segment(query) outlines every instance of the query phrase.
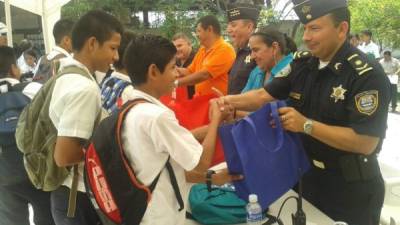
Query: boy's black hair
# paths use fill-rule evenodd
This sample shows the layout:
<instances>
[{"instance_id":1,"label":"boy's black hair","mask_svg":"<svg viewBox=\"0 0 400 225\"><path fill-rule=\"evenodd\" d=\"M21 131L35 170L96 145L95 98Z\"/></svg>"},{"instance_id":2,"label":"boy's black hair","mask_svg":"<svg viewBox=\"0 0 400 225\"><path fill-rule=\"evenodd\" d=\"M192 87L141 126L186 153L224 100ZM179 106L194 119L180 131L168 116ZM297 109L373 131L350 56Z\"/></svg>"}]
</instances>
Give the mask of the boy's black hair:
<instances>
[{"instance_id":1,"label":"boy's black hair","mask_svg":"<svg viewBox=\"0 0 400 225\"><path fill-rule=\"evenodd\" d=\"M13 48L6 46L0 46L0 78L4 78L10 75L9 73L13 64L16 65L16 56Z\"/></svg>"},{"instance_id":2,"label":"boy's black hair","mask_svg":"<svg viewBox=\"0 0 400 225\"><path fill-rule=\"evenodd\" d=\"M71 36L72 28L73 30L74 23L72 20L68 19L60 19L60 20L56 22L53 28L53 34L55 41L56 45L60 44L64 36Z\"/></svg>"},{"instance_id":3,"label":"boy's black hair","mask_svg":"<svg viewBox=\"0 0 400 225\"><path fill-rule=\"evenodd\" d=\"M363 30L361 33L370 37L372 37L372 32L369 30Z\"/></svg>"},{"instance_id":4,"label":"boy's black hair","mask_svg":"<svg viewBox=\"0 0 400 225\"><path fill-rule=\"evenodd\" d=\"M139 85L144 83L147 81L148 69L151 64L155 64L160 71L160 72L164 72L166 66L175 56L177 51L175 47L171 41L163 37L155 35L149 34L139 36L133 40L131 42L125 51L124 60L124 65L127 71L133 85Z\"/></svg>"},{"instance_id":5,"label":"boy's black hair","mask_svg":"<svg viewBox=\"0 0 400 225\"><path fill-rule=\"evenodd\" d=\"M385 50L383 54L386 55L391 56L391 51L389 50Z\"/></svg>"},{"instance_id":6,"label":"boy's black hair","mask_svg":"<svg viewBox=\"0 0 400 225\"><path fill-rule=\"evenodd\" d=\"M35 58L37 58L37 54L33 48L29 48L31 49L26 49L28 50L24 51L23 55L24 53L24 58L25 56L25 55L29 55Z\"/></svg>"},{"instance_id":7,"label":"boy's black hair","mask_svg":"<svg viewBox=\"0 0 400 225\"><path fill-rule=\"evenodd\" d=\"M101 46L105 41L109 40L114 32L118 33L122 35L123 31L123 27L119 20L115 17L103 11L99 10L92 10L87 13L80 18L76 23L72 31L72 46L74 50L79 51L82 49L86 41L91 37L95 37Z\"/></svg>"},{"instance_id":8,"label":"boy's black hair","mask_svg":"<svg viewBox=\"0 0 400 225\"><path fill-rule=\"evenodd\" d=\"M221 35L221 26L218 20L215 16L211 15L207 15L207 16L202 17L198 20L197 25L200 25L204 29L206 29L211 26L212 27L215 34Z\"/></svg>"},{"instance_id":9,"label":"boy's black hair","mask_svg":"<svg viewBox=\"0 0 400 225\"><path fill-rule=\"evenodd\" d=\"M128 45L132 40L136 38L136 34L134 32L127 30L125 30L121 37L120 48L119 46L118 52L119 56L119 60L117 61L113 64L116 69L123 69L124 67L123 63L124 53Z\"/></svg>"}]
</instances>

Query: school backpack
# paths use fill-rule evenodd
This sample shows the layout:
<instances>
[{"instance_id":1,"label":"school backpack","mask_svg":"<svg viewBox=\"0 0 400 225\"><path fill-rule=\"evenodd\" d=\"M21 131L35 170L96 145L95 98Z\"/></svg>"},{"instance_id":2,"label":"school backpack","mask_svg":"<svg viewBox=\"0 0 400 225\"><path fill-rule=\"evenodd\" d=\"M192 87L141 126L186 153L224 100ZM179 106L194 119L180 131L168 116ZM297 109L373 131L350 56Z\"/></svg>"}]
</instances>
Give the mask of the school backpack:
<instances>
[{"instance_id":1,"label":"school backpack","mask_svg":"<svg viewBox=\"0 0 400 225\"><path fill-rule=\"evenodd\" d=\"M22 93L23 88L29 83L20 83L13 86L7 81L2 81L0 84L0 185L11 185L28 179L23 163L23 155L17 148L15 138L15 132L19 116L25 106L30 102L30 98Z\"/></svg>"},{"instance_id":2,"label":"school backpack","mask_svg":"<svg viewBox=\"0 0 400 225\"><path fill-rule=\"evenodd\" d=\"M45 83L32 100L23 110L19 118L16 130L16 141L18 148L24 155L25 168L32 183L37 189L41 189L45 191L52 191L58 188L69 174L69 168L62 167L58 167L55 162L53 157L57 135L57 131L49 116L49 107L53 91L57 78L58 78L66 74L79 74L90 79L90 75L85 69L75 66L68 66L60 70L57 75L50 78L48 82Z\"/></svg>"},{"instance_id":3,"label":"school backpack","mask_svg":"<svg viewBox=\"0 0 400 225\"><path fill-rule=\"evenodd\" d=\"M247 203L236 195L233 185L215 186L209 192L206 184L197 184L192 186L189 196L189 202L191 210L191 213L187 213L187 217L193 219L202 224L207 225L234 224L245 223L247 215L246 208Z\"/></svg>"},{"instance_id":4,"label":"school backpack","mask_svg":"<svg viewBox=\"0 0 400 225\"><path fill-rule=\"evenodd\" d=\"M44 55L39 59L39 63L38 68L34 75L33 76L33 81L38 82L43 84L51 78L49 77L51 77L57 73L57 71L58 67L56 61L67 56L61 53L57 54L54 58L50 60L48 59L48 55Z\"/></svg>"},{"instance_id":5,"label":"school backpack","mask_svg":"<svg viewBox=\"0 0 400 225\"><path fill-rule=\"evenodd\" d=\"M126 102L122 108L115 113L101 121L92 136L90 145L87 149L85 156L85 184L88 195L95 207L99 209L99 215L102 219L104 224L114 224L135 225L139 224L143 217L151 197L151 193L155 188L163 168L149 187L144 186L135 176L135 172L128 161L122 145L121 135L122 125L127 114L132 107L142 102L148 102L142 98ZM179 211L183 210L184 204L179 189L173 169L168 159L165 163L175 195L180 207Z\"/></svg>"},{"instance_id":6,"label":"school backpack","mask_svg":"<svg viewBox=\"0 0 400 225\"><path fill-rule=\"evenodd\" d=\"M121 107L122 105L122 101L121 97L122 93L126 87L130 85L131 83L122 79L115 77L111 76L107 74L103 81L101 83L101 97L102 107L110 114L117 111L117 109Z\"/></svg>"}]
</instances>

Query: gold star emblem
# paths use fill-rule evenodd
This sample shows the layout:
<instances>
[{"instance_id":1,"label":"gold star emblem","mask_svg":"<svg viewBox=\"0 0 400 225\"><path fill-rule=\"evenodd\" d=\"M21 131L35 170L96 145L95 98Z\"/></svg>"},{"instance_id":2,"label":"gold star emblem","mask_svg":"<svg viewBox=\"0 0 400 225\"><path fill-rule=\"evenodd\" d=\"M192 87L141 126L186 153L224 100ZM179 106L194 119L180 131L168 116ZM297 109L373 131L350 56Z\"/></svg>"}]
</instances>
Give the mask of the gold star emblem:
<instances>
[{"instance_id":1,"label":"gold star emblem","mask_svg":"<svg viewBox=\"0 0 400 225\"><path fill-rule=\"evenodd\" d=\"M330 97L335 99L335 103L339 100L344 100L345 98L344 94L348 91L346 90L342 87L342 85L337 86L339 87L333 87L333 91L331 95L330 96Z\"/></svg>"},{"instance_id":2,"label":"gold star emblem","mask_svg":"<svg viewBox=\"0 0 400 225\"><path fill-rule=\"evenodd\" d=\"M358 60L354 63L358 66L360 66L362 63L362 61L360 60Z\"/></svg>"},{"instance_id":3,"label":"gold star emblem","mask_svg":"<svg viewBox=\"0 0 400 225\"><path fill-rule=\"evenodd\" d=\"M244 62L247 64L251 62L251 55L249 55L245 58Z\"/></svg>"}]
</instances>

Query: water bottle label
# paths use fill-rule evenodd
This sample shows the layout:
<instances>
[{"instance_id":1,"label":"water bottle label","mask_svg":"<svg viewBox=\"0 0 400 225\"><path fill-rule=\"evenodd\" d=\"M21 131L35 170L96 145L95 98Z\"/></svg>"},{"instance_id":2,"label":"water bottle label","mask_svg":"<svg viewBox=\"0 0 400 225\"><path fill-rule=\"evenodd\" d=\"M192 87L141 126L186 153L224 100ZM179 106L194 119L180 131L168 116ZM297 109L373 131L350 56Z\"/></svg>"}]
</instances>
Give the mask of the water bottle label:
<instances>
[{"instance_id":1,"label":"water bottle label","mask_svg":"<svg viewBox=\"0 0 400 225\"><path fill-rule=\"evenodd\" d=\"M247 219L248 222L255 222L260 221L264 218L262 218L262 214L261 213L258 213L254 214L248 214Z\"/></svg>"}]
</instances>

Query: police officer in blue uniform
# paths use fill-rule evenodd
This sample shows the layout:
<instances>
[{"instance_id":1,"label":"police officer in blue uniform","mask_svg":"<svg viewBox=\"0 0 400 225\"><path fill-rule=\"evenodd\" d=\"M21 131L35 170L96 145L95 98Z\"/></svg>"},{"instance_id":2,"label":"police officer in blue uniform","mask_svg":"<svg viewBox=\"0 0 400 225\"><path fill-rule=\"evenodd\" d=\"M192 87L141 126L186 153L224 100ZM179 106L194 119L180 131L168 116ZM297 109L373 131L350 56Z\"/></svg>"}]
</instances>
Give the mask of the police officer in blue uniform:
<instances>
[{"instance_id":1,"label":"police officer in blue uniform","mask_svg":"<svg viewBox=\"0 0 400 225\"><path fill-rule=\"evenodd\" d=\"M303 176L304 197L314 205L334 220L344 221L352 225L378 225L384 197L384 185L377 159L377 154L381 148L387 125L388 106L390 97L390 84L381 67L356 48L350 45L346 39L350 29L350 14L345 0L293 0L294 9L304 26L303 40L310 52L295 52L293 63L262 89L248 92L244 94L220 97L220 104L229 104L238 109L247 110L254 110L275 99L288 99L289 107L279 109L282 124L285 130L301 133L302 141L313 168Z\"/></svg>"},{"instance_id":2,"label":"police officer in blue uniform","mask_svg":"<svg viewBox=\"0 0 400 225\"><path fill-rule=\"evenodd\" d=\"M228 94L239 94L245 86L247 82L250 73L256 66L255 61L251 59L251 50L248 45L249 38L256 28L260 10L254 5L243 3L237 3L235 4L229 4L227 12L228 21L227 32L231 38L232 42L236 49L236 58L229 73L228 80Z\"/></svg>"}]
</instances>

